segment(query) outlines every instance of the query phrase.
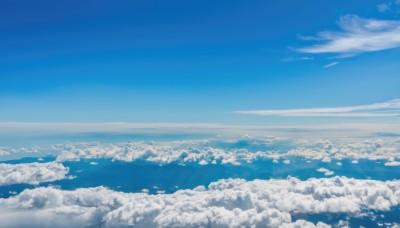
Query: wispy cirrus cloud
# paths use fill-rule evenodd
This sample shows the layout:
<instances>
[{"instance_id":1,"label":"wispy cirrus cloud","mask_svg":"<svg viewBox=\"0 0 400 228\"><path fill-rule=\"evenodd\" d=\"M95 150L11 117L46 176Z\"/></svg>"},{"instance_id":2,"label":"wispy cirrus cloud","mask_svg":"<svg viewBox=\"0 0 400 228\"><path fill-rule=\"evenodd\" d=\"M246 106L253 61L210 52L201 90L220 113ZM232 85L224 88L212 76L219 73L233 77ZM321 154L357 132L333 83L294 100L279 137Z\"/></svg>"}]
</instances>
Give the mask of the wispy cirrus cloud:
<instances>
[{"instance_id":1,"label":"wispy cirrus cloud","mask_svg":"<svg viewBox=\"0 0 400 228\"><path fill-rule=\"evenodd\" d=\"M390 10L390 2L389 4L385 3L377 5L378 11L384 13L382 12L386 12Z\"/></svg>"},{"instance_id":2,"label":"wispy cirrus cloud","mask_svg":"<svg viewBox=\"0 0 400 228\"><path fill-rule=\"evenodd\" d=\"M340 62L334 62L327 64L322 67L324 68L329 68L334 66L338 64Z\"/></svg>"},{"instance_id":3,"label":"wispy cirrus cloud","mask_svg":"<svg viewBox=\"0 0 400 228\"><path fill-rule=\"evenodd\" d=\"M282 61L287 62L300 61L311 60L315 59L313 57L309 57L305 56L306 57L290 57L282 59Z\"/></svg>"},{"instance_id":4,"label":"wispy cirrus cloud","mask_svg":"<svg viewBox=\"0 0 400 228\"><path fill-rule=\"evenodd\" d=\"M236 111L233 113L240 114L245 114L267 116L277 116L300 117L390 117L399 116L400 110L400 99L396 99L389 101L380 103L376 103L367 105L352 106L329 108L320 108L298 109L292 109L270 110L258 110Z\"/></svg>"},{"instance_id":5,"label":"wispy cirrus cloud","mask_svg":"<svg viewBox=\"0 0 400 228\"><path fill-rule=\"evenodd\" d=\"M306 47L297 49L297 51L304 53L320 54L322 53L345 54L353 54L385 50L400 47L400 21L394 20L387 20L367 19L354 15L347 15L341 17L338 23L341 30L339 31L329 31L319 32L316 37L302 37L302 39L311 41L322 42Z\"/></svg>"},{"instance_id":6,"label":"wispy cirrus cloud","mask_svg":"<svg viewBox=\"0 0 400 228\"><path fill-rule=\"evenodd\" d=\"M396 0L391 2L385 3L384 3L377 5L377 7L378 11L382 13L391 12L396 13L400 13L400 9L399 8L400 4L400 0Z\"/></svg>"}]
</instances>

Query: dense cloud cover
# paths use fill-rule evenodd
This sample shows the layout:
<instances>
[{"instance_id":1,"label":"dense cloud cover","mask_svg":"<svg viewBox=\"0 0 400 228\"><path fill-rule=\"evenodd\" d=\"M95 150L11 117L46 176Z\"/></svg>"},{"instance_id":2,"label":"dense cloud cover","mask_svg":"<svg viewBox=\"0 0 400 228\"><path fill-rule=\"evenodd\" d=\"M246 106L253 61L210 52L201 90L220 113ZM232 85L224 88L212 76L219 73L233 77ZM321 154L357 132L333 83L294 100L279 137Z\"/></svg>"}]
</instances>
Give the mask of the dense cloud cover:
<instances>
[{"instance_id":1,"label":"dense cloud cover","mask_svg":"<svg viewBox=\"0 0 400 228\"><path fill-rule=\"evenodd\" d=\"M336 159L340 160L343 159L357 159L380 160L386 160L393 161L396 159L400 159L400 138L375 138L361 141L354 140L343 142L332 142L328 140L302 140L297 142L298 147L287 152L288 155L304 157L310 159L325 160Z\"/></svg>"},{"instance_id":2,"label":"dense cloud cover","mask_svg":"<svg viewBox=\"0 0 400 228\"><path fill-rule=\"evenodd\" d=\"M34 162L36 163L7 164L0 164L0 185L8 185L24 183L31 184L38 184L41 182L48 182L62 179L66 178L69 169L60 163L52 162L44 163L40 163Z\"/></svg>"},{"instance_id":3,"label":"dense cloud cover","mask_svg":"<svg viewBox=\"0 0 400 228\"><path fill-rule=\"evenodd\" d=\"M113 144L95 143L80 143L56 145L53 147L58 153L57 161L73 161L82 158L86 159L107 158L129 162L137 160L143 160L156 163L165 164L175 162L180 163L193 162L201 165L212 164L230 164L239 165L245 163L250 163L258 159L274 159L277 163L280 159L284 161L291 157L297 157L306 159L319 160L326 162L333 160L352 159L384 160L388 166L398 165L400 158L400 138L392 137L385 138L376 138L365 140L355 139L337 140L333 141L317 139L291 140L270 138L264 139L249 139L233 141L210 141L206 140L200 141L147 142L130 142ZM229 144L234 145L241 142L248 146L239 149L234 146L230 148L220 145ZM255 151L248 148L251 147L258 147L259 149Z\"/></svg>"},{"instance_id":4,"label":"dense cloud cover","mask_svg":"<svg viewBox=\"0 0 400 228\"><path fill-rule=\"evenodd\" d=\"M164 164L175 162L183 163L188 162L194 162L204 166L209 163L216 164L228 164L239 165L243 162L250 162L257 159L269 157L269 152L259 152L251 153L245 149L233 149L229 150L207 146L207 141L201 142L193 142L180 141L176 142L163 143L147 142L132 142L117 144L84 143L76 144L69 144L61 145L55 148L62 150L61 154L57 156L57 161L75 161L81 158L89 159L104 158L109 158L122 161L129 162L137 160L145 160L149 162Z\"/></svg>"},{"instance_id":5,"label":"dense cloud cover","mask_svg":"<svg viewBox=\"0 0 400 228\"><path fill-rule=\"evenodd\" d=\"M38 146L34 146L30 147L26 147L14 148L4 147L0 147L0 156L5 156L13 154L34 154L39 153L40 149Z\"/></svg>"},{"instance_id":6,"label":"dense cloud cover","mask_svg":"<svg viewBox=\"0 0 400 228\"><path fill-rule=\"evenodd\" d=\"M0 219L5 226L16 226L27 225L28 221L31 226L44 226L66 224L73 226L85 226L102 225L108 227L124 227L128 226L143 227L239 227L243 226L248 227L328 227L323 223L314 224L303 220L293 221L293 215L323 213L348 213L355 216L362 214L363 210L371 210L386 211L400 204L400 181L388 181L362 180L339 177L316 179L309 179L305 181L290 177L284 180L261 180L247 181L240 179L226 179L211 183L207 188L200 186L192 190L180 190L171 194L150 195L145 193L125 193L113 191L102 187L79 189L67 191L49 187L44 187L26 190L15 196L5 199L0 199Z\"/></svg>"}]
</instances>

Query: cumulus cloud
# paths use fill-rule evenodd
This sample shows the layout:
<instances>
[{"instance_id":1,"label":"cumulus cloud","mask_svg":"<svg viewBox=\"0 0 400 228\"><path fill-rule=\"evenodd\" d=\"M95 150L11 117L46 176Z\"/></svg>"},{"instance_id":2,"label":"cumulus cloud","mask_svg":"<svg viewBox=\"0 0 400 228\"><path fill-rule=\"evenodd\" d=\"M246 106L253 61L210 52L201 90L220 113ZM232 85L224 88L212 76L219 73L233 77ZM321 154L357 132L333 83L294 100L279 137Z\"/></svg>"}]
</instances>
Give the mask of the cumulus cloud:
<instances>
[{"instance_id":1,"label":"cumulus cloud","mask_svg":"<svg viewBox=\"0 0 400 228\"><path fill-rule=\"evenodd\" d=\"M0 147L0 156L5 156L15 154L35 154L39 153L40 149L38 146L31 146L33 147L28 147L14 148L4 147Z\"/></svg>"},{"instance_id":2,"label":"cumulus cloud","mask_svg":"<svg viewBox=\"0 0 400 228\"><path fill-rule=\"evenodd\" d=\"M72 225L85 226L125 227L129 226L138 227L256 227L328 227L323 223L314 224L303 220L294 221L293 216L304 214L333 213L350 213L349 215L360 216L363 211L368 210L386 211L400 204L400 181L390 181L360 180L343 177L316 179L311 179L304 181L291 177L285 180L261 180L247 181L240 179L226 179L211 183L207 188L201 186L191 190L180 190L171 194L123 193L110 190L103 187L90 188L67 191L49 187L26 190L15 196L0 200L0 218L4 226L20 226L26 224L28 220L31 226L39 226L47 224L60 224L67 221Z\"/></svg>"},{"instance_id":3,"label":"cumulus cloud","mask_svg":"<svg viewBox=\"0 0 400 228\"><path fill-rule=\"evenodd\" d=\"M76 161L82 158L86 159L107 158L121 161L130 162L140 160L162 164L166 164L174 162L179 163L186 163L193 162L201 165L212 164L228 164L239 165L244 162L247 163L259 159L269 157L269 152L257 152L251 153L245 149L233 149L229 150L208 146L208 141L195 142L187 141L176 141L174 142L130 142L118 144L85 143L57 145L55 148L62 151L57 157L57 161Z\"/></svg>"},{"instance_id":4,"label":"cumulus cloud","mask_svg":"<svg viewBox=\"0 0 400 228\"><path fill-rule=\"evenodd\" d=\"M286 153L280 155L284 157L291 156L303 157L303 158L316 160L333 159L339 160L346 159L352 159L356 161L360 159L375 160L385 160L393 163L387 163L390 164L396 164L396 159L400 159L400 138L375 138L371 139L358 141L354 139L347 142L336 142L334 143L328 140L315 140L311 139L299 141L297 143L298 147L290 150Z\"/></svg>"},{"instance_id":5,"label":"cumulus cloud","mask_svg":"<svg viewBox=\"0 0 400 228\"><path fill-rule=\"evenodd\" d=\"M320 172L325 174L325 176L330 176L334 174L334 172L329 170L325 168L320 168L316 170L318 171L316 172Z\"/></svg>"},{"instance_id":6,"label":"cumulus cloud","mask_svg":"<svg viewBox=\"0 0 400 228\"><path fill-rule=\"evenodd\" d=\"M267 116L275 116L298 117L390 117L399 116L400 108L400 99L395 99L390 101L365 105L351 106L340 107L330 108L319 108L297 109L268 110L258 110L238 111L232 112L238 114L245 114Z\"/></svg>"},{"instance_id":7,"label":"cumulus cloud","mask_svg":"<svg viewBox=\"0 0 400 228\"><path fill-rule=\"evenodd\" d=\"M49 182L66 178L66 176L69 170L68 168L59 163L53 162L44 163L40 163L35 162L35 163L8 164L0 164L0 185L8 185L25 183L30 184L38 184L41 182Z\"/></svg>"},{"instance_id":8,"label":"cumulus cloud","mask_svg":"<svg viewBox=\"0 0 400 228\"><path fill-rule=\"evenodd\" d=\"M350 53L352 54L366 52L378 51L400 47L400 21L394 20L388 20L366 19L353 15L347 15L341 17L338 23L341 31L331 32L333 31L326 31L318 33L316 37L309 38L309 40L321 41L324 43L312 45L308 47L297 49L297 51L305 53L312 53L316 54L321 53L335 53L344 54ZM385 6L381 6L381 10L385 10Z\"/></svg>"},{"instance_id":9,"label":"cumulus cloud","mask_svg":"<svg viewBox=\"0 0 400 228\"><path fill-rule=\"evenodd\" d=\"M77 161L81 159L95 159L106 158L114 160L129 162L136 161L145 161L160 164L179 163L177 164L194 163L201 165L223 164L236 165L241 165L253 162L257 160L272 159L276 164L280 161L285 164L289 164L292 157L303 158L309 160L318 160L328 163L334 160L341 160L345 159L356 160L362 159L388 161L387 166L393 166L400 161L400 138L396 137L383 137L381 138L371 138L366 140L362 138L343 138L332 141L326 139L322 140L317 138L296 139L296 140L280 138L257 139L256 138L245 140L247 147L239 149L234 146L232 147L220 146L229 144L236 145L240 140L193 141L189 140L168 142L130 142L109 144L101 143L71 143L56 145L54 147L58 154L57 159L58 162L67 161ZM260 147L260 150L251 150L252 147Z\"/></svg>"},{"instance_id":10,"label":"cumulus cloud","mask_svg":"<svg viewBox=\"0 0 400 228\"><path fill-rule=\"evenodd\" d=\"M388 162L387 162L383 165L388 166L400 166L400 161L390 161Z\"/></svg>"}]
</instances>

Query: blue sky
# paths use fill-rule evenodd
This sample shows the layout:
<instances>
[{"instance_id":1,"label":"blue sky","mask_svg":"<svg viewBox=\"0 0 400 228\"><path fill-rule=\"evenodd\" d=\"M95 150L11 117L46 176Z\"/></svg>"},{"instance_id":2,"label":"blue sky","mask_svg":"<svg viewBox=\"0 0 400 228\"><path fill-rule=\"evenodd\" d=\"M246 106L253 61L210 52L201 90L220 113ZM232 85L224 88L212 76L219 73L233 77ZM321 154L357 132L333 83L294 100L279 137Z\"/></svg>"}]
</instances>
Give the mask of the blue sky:
<instances>
[{"instance_id":1,"label":"blue sky","mask_svg":"<svg viewBox=\"0 0 400 228\"><path fill-rule=\"evenodd\" d=\"M5 0L0 2L0 122L111 122L156 123L163 122L186 123L267 124L318 123L336 121L398 121L398 117L350 117L245 115L232 112L247 110L275 110L346 107L386 102L400 98L400 51L400 2L392 1L235 1L84 1L13 1ZM375 108L371 111L384 111L388 108L397 113L400 106L398 102L392 106Z\"/></svg>"}]
</instances>

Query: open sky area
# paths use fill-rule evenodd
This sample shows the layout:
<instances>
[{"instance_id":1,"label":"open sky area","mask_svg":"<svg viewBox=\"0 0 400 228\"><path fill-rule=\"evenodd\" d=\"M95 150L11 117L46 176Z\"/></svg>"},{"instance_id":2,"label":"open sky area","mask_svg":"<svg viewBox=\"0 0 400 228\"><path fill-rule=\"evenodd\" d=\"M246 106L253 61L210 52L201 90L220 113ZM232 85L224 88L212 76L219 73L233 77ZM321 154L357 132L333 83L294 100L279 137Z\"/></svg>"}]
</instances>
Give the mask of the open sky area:
<instances>
[{"instance_id":1,"label":"open sky area","mask_svg":"<svg viewBox=\"0 0 400 228\"><path fill-rule=\"evenodd\" d=\"M232 112L245 110L294 109L353 106L386 102L400 97L399 56L399 6L394 1L386 11L376 6L391 3L382 1L278 1L171 1L45 1L4 1L0 2L0 73L1 77L0 90L0 121L5 122L119 122L152 123L166 122L181 123L278 124L331 121L338 118L285 118L239 115ZM376 121L376 119L361 118L365 121Z\"/></svg>"}]
</instances>

